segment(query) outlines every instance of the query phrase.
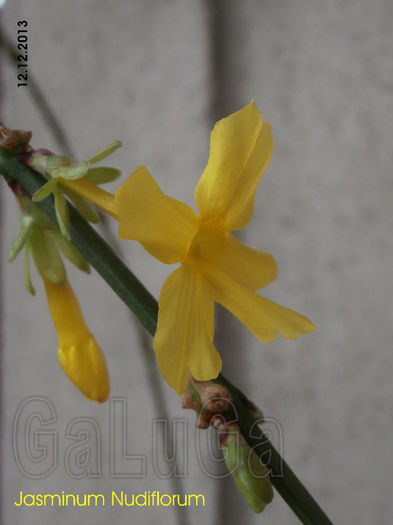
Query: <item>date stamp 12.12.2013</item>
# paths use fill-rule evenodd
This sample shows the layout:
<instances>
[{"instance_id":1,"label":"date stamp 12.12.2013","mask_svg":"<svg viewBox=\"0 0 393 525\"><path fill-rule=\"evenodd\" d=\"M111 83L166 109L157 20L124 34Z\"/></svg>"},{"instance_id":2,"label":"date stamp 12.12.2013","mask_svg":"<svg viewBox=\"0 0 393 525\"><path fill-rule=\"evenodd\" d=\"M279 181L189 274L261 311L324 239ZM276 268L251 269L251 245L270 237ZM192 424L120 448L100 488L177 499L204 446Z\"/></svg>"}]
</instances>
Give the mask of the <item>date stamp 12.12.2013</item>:
<instances>
[{"instance_id":1,"label":"date stamp 12.12.2013","mask_svg":"<svg viewBox=\"0 0 393 525\"><path fill-rule=\"evenodd\" d=\"M25 20L19 20L17 23L17 41L16 46L18 51L17 60L17 86L20 87L24 86L28 86L28 22Z\"/></svg>"}]
</instances>

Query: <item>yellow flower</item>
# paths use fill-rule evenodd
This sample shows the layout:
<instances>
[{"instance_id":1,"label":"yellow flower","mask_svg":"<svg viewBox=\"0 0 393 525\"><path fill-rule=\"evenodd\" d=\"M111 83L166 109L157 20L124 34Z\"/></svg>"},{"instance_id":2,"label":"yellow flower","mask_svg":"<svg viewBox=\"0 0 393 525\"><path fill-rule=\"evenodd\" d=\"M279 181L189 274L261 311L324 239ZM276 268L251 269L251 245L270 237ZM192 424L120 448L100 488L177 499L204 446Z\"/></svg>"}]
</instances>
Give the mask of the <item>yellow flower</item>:
<instances>
[{"instance_id":1,"label":"yellow flower","mask_svg":"<svg viewBox=\"0 0 393 525\"><path fill-rule=\"evenodd\" d=\"M160 293L157 331L154 338L154 346L162 375L179 394L185 390L190 374L199 381L214 379L222 369L221 359L213 344L214 328L214 302L219 303L232 312L263 343L274 341L278 332L287 339L295 339L301 334L315 330L313 323L305 317L258 295L255 291L274 280L277 275L276 263L271 255L251 249L237 240L231 233L245 227L252 217L255 193L261 176L269 164L273 150L273 140L269 124L263 123L259 110L253 101L239 111L218 122L212 130L208 163L195 190L195 201L200 213L199 217L186 204L164 195L146 168L140 166L116 192L116 206L111 205L112 215L119 218L119 237L138 241L155 257L168 264L181 262L181 266L172 273L165 282Z\"/></svg>"},{"instance_id":2,"label":"yellow flower","mask_svg":"<svg viewBox=\"0 0 393 525\"><path fill-rule=\"evenodd\" d=\"M84 321L78 302L68 281L61 285L54 284L49 280L43 277L50 312L58 337L58 357L63 370L76 387L80 389L87 398L100 402L105 402L109 394L109 378L105 358L95 339L89 331Z\"/></svg>"}]
</instances>

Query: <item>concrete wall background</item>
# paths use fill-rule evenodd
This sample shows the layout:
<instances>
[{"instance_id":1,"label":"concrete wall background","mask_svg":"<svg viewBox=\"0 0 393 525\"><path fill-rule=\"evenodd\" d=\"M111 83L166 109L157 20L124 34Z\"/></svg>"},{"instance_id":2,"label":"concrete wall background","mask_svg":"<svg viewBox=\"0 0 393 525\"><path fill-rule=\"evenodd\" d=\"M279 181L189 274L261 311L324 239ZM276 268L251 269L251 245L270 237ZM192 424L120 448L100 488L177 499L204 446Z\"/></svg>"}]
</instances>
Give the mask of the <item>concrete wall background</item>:
<instances>
[{"instance_id":1,"label":"concrete wall background","mask_svg":"<svg viewBox=\"0 0 393 525\"><path fill-rule=\"evenodd\" d=\"M391 481L392 470L393 332L392 162L393 58L393 6L389 0L312 2L308 1L135 1L131 2L15 0L2 9L2 27L15 39L17 19L29 20L29 65L65 128L78 159L84 159L118 137L125 145L110 161L126 174L145 162L166 193L192 204L194 187L207 160L211 123L254 98L274 130L275 154L258 192L254 219L242 235L246 244L273 253L279 263L279 279L263 292L269 297L311 317L319 330L292 343L282 339L262 347L239 323L220 311L216 333L224 358L224 373L250 395L282 429L285 458L335 523L389 524L393 513ZM171 491L167 481L158 479L151 462L151 426L156 415L136 329L123 306L96 274L87 278L68 268L88 323L108 357L113 397L125 397L128 404L129 452L147 455L147 476L139 480L110 479L108 455L109 407L85 402L60 371L56 355L56 341L38 275L33 276L38 295L31 299L23 287L21 256L13 265L5 264L6 247L18 225L18 210L5 184L1 185L3 396L2 445L3 523L124 523L175 523L174 513L155 509L127 512L108 508L83 512L73 509L17 511L11 505L19 490L34 492L57 491L104 492L121 487L130 492L152 490ZM205 476L196 459L193 416L180 410L176 394L164 385L165 397L172 417L187 418L188 476L182 481L186 491L206 494L207 508L190 512L190 523L298 523L279 495L262 516L254 516L233 488L231 480L217 481ZM30 395L46 396L57 408L60 464L50 476L38 481L22 476L12 455L12 422L19 404ZM74 480L67 475L62 458L71 441L64 436L69 420L85 415L96 419L103 435L103 476L96 480ZM16 69L2 56L2 120L11 127L33 129L33 145L58 150L43 120L24 88L16 88ZM163 279L172 270L149 257L137 243L122 243L122 250L133 271L157 297Z\"/></svg>"}]
</instances>

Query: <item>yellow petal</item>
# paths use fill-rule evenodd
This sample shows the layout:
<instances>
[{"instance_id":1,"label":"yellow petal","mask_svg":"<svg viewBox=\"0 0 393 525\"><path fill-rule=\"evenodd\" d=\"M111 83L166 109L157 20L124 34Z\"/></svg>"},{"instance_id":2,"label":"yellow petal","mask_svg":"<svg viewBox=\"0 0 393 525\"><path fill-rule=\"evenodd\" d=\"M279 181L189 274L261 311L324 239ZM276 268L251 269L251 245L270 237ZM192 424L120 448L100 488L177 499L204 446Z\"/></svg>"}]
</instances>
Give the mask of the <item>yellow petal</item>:
<instances>
[{"instance_id":1,"label":"yellow petal","mask_svg":"<svg viewBox=\"0 0 393 525\"><path fill-rule=\"evenodd\" d=\"M196 274L187 265L183 265L170 275L165 282L160 293L157 331L154 338L154 348L161 373L170 386L174 388L179 395L185 391L190 374L197 380L209 380L218 376L222 366L221 359L212 342L214 334L214 303L210 290L200 275Z\"/></svg>"},{"instance_id":2,"label":"yellow petal","mask_svg":"<svg viewBox=\"0 0 393 525\"><path fill-rule=\"evenodd\" d=\"M169 264L181 261L185 257L189 243L197 228L198 221L196 215L190 207L183 203L167 196L163 193L145 166L138 168L116 192L116 199L119 218L119 238L137 240L154 256L163 262Z\"/></svg>"},{"instance_id":3,"label":"yellow petal","mask_svg":"<svg viewBox=\"0 0 393 525\"><path fill-rule=\"evenodd\" d=\"M208 279L213 289L213 293L215 300L229 310L263 343L268 343L277 339L277 332L287 339L296 339L299 335L315 330L314 324L306 317L271 301L259 295L243 286L233 279L219 271L209 274Z\"/></svg>"},{"instance_id":4,"label":"yellow petal","mask_svg":"<svg viewBox=\"0 0 393 525\"><path fill-rule=\"evenodd\" d=\"M230 233L225 236L225 243L220 266L224 273L236 280L244 286L254 291L259 289L267 285L277 278L277 265L275 259L271 255L261 251L255 250L243 244Z\"/></svg>"},{"instance_id":5,"label":"yellow petal","mask_svg":"<svg viewBox=\"0 0 393 525\"><path fill-rule=\"evenodd\" d=\"M78 302L68 281L62 286L55 285L45 278L44 281L50 313L58 336L58 356L62 369L73 383L80 389L87 398L103 402L109 397L109 378L104 355L94 338L90 333L84 321Z\"/></svg>"},{"instance_id":6,"label":"yellow petal","mask_svg":"<svg viewBox=\"0 0 393 525\"><path fill-rule=\"evenodd\" d=\"M114 218L118 219L115 197L110 193L97 186L85 178L74 180L67 180L61 177L60 181L61 185L83 199L85 199L94 204L106 213L110 214Z\"/></svg>"},{"instance_id":7,"label":"yellow petal","mask_svg":"<svg viewBox=\"0 0 393 525\"><path fill-rule=\"evenodd\" d=\"M222 223L224 228L228 231L238 230L244 227L252 218L255 193L260 179L270 161L273 150L273 140L269 124L263 124L262 115L252 100L247 106L216 123L211 134L209 161L195 189L195 201L201 214L201 219L210 219Z\"/></svg>"}]
</instances>

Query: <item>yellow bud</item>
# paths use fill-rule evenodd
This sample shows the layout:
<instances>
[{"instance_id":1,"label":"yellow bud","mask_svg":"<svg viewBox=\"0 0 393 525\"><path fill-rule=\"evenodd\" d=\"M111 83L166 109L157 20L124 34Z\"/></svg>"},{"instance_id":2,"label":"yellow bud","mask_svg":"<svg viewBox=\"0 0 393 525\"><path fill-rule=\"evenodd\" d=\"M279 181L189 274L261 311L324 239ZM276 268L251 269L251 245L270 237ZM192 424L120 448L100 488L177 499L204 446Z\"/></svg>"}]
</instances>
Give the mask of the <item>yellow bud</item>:
<instances>
[{"instance_id":1,"label":"yellow bud","mask_svg":"<svg viewBox=\"0 0 393 525\"><path fill-rule=\"evenodd\" d=\"M69 378L83 393L88 398L102 403L109 397L109 378L104 355L85 323L78 302L68 281L60 286L54 284L44 278L45 288L50 312L58 337L58 357L63 370Z\"/></svg>"}]
</instances>

